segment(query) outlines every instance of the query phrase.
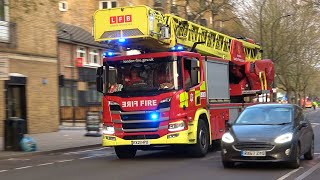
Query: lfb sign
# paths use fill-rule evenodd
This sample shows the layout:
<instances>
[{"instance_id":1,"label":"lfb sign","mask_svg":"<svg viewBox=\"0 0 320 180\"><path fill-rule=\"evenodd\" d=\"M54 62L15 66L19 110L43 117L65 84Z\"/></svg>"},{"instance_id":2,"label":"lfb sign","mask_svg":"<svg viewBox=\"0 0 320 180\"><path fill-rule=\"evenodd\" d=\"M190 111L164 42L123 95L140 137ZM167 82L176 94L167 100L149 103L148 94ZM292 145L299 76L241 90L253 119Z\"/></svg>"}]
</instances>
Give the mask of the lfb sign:
<instances>
[{"instance_id":1,"label":"lfb sign","mask_svg":"<svg viewBox=\"0 0 320 180\"><path fill-rule=\"evenodd\" d=\"M110 24L124 23L131 22L132 22L132 15L124 15L120 16L111 16L110 19Z\"/></svg>"}]
</instances>

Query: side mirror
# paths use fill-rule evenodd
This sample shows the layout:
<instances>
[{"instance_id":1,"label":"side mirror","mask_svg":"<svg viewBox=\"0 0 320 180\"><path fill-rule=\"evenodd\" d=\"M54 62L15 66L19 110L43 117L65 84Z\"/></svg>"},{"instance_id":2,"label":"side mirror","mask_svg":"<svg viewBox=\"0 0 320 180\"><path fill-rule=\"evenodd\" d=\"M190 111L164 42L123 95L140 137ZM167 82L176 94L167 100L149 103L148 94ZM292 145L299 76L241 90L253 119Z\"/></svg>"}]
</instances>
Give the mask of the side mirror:
<instances>
[{"instance_id":1,"label":"side mirror","mask_svg":"<svg viewBox=\"0 0 320 180\"><path fill-rule=\"evenodd\" d=\"M96 76L96 90L101 93L103 93L104 92L103 87L103 80L102 76L98 76L97 78Z\"/></svg>"},{"instance_id":2,"label":"side mirror","mask_svg":"<svg viewBox=\"0 0 320 180\"><path fill-rule=\"evenodd\" d=\"M226 122L226 126L227 128L231 128L233 124L232 122Z\"/></svg>"},{"instance_id":3,"label":"side mirror","mask_svg":"<svg viewBox=\"0 0 320 180\"><path fill-rule=\"evenodd\" d=\"M103 66L99 67L98 66L96 73L97 76L102 76L103 74Z\"/></svg>"},{"instance_id":4,"label":"side mirror","mask_svg":"<svg viewBox=\"0 0 320 180\"><path fill-rule=\"evenodd\" d=\"M96 71L96 90L101 93L105 93L104 92L105 87L104 86L108 84L109 80L108 73L109 75L109 66L104 66L100 66L102 67L98 67ZM107 69L105 70L104 71L104 67Z\"/></svg>"},{"instance_id":5,"label":"side mirror","mask_svg":"<svg viewBox=\"0 0 320 180\"><path fill-rule=\"evenodd\" d=\"M304 121L300 121L300 126L301 128L306 127L308 127L308 123Z\"/></svg>"}]
</instances>

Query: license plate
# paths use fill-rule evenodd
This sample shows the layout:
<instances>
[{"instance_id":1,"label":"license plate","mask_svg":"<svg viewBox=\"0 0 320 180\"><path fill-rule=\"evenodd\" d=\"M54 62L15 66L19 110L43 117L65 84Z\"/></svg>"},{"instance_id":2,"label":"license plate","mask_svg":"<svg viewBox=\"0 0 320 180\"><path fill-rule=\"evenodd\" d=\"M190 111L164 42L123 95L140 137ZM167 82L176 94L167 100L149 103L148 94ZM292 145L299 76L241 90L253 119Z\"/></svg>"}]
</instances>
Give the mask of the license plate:
<instances>
[{"instance_id":1,"label":"license plate","mask_svg":"<svg viewBox=\"0 0 320 180\"><path fill-rule=\"evenodd\" d=\"M242 151L241 154L241 156L266 156L266 151Z\"/></svg>"},{"instance_id":2,"label":"license plate","mask_svg":"<svg viewBox=\"0 0 320 180\"><path fill-rule=\"evenodd\" d=\"M132 143L132 145L150 145L150 144L149 140L135 140L131 141Z\"/></svg>"}]
</instances>

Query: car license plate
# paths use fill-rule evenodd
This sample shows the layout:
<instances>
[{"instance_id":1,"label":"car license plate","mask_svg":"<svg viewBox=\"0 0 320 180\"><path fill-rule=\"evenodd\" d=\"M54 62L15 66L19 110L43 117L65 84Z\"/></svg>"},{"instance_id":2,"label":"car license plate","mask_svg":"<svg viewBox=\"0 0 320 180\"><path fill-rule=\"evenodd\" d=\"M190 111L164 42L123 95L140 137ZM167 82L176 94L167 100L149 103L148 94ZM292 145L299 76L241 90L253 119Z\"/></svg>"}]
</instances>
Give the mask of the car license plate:
<instances>
[{"instance_id":1,"label":"car license plate","mask_svg":"<svg viewBox=\"0 0 320 180\"><path fill-rule=\"evenodd\" d=\"M150 144L149 140L132 140L131 143L132 141L132 145L150 145Z\"/></svg>"},{"instance_id":2,"label":"car license plate","mask_svg":"<svg viewBox=\"0 0 320 180\"><path fill-rule=\"evenodd\" d=\"M242 151L241 154L241 156L266 156L266 151Z\"/></svg>"}]
</instances>

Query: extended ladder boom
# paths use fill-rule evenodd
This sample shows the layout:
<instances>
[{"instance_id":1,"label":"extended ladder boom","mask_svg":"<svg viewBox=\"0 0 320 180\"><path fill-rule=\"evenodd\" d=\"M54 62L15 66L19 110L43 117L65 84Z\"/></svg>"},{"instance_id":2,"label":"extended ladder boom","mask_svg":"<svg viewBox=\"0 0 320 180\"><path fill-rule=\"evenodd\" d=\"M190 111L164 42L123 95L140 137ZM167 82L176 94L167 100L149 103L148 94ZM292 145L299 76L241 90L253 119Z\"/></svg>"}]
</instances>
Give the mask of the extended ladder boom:
<instances>
[{"instance_id":1,"label":"extended ladder boom","mask_svg":"<svg viewBox=\"0 0 320 180\"><path fill-rule=\"evenodd\" d=\"M242 63L246 62L250 62L261 59L261 55L260 46L246 41L240 40L207 28L170 14L163 14L146 6L134 6L130 7L126 7L100 10L96 11L94 18L94 37L96 41L105 41L117 43L121 43L121 46L133 49L143 49L155 52L160 51L167 51L171 48L180 45L190 48L197 42L202 42L197 46L196 50L203 55L216 56L224 59Z\"/></svg>"}]
</instances>

